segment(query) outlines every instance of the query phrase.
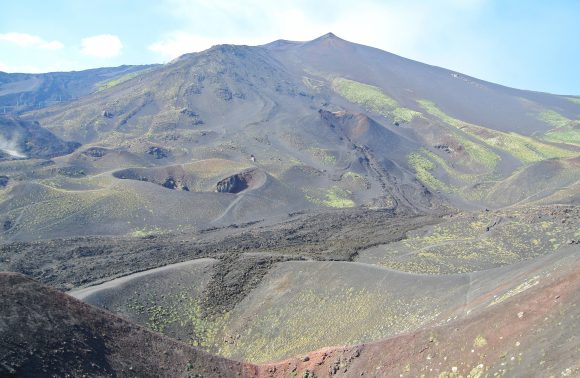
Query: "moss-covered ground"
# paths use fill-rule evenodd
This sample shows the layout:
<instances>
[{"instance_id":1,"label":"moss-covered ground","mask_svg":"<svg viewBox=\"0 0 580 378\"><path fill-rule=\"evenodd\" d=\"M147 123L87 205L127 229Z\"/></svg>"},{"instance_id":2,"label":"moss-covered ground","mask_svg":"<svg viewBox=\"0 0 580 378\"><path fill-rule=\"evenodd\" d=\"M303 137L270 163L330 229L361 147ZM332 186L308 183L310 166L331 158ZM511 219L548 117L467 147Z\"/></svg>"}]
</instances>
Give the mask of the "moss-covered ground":
<instances>
[{"instance_id":1,"label":"moss-covered ground","mask_svg":"<svg viewBox=\"0 0 580 378\"><path fill-rule=\"evenodd\" d=\"M360 262L373 263L396 270L418 273L437 274L462 273L481 270L513 263L556 251L561 247L580 236L580 223L577 209L564 207L555 212L546 211L542 208L519 208L497 211L484 211L455 216L423 232L411 235L405 240L382 247L375 247L360 253Z\"/></svg>"},{"instance_id":2,"label":"moss-covered ground","mask_svg":"<svg viewBox=\"0 0 580 378\"><path fill-rule=\"evenodd\" d=\"M422 113L405 107L401 107L398 101L384 93L384 91L378 87L343 78L337 78L332 81L332 86L334 90L349 101L360 105L367 110L381 115L387 117L393 118L395 122L409 122L416 118L422 118Z\"/></svg>"}]
</instances>

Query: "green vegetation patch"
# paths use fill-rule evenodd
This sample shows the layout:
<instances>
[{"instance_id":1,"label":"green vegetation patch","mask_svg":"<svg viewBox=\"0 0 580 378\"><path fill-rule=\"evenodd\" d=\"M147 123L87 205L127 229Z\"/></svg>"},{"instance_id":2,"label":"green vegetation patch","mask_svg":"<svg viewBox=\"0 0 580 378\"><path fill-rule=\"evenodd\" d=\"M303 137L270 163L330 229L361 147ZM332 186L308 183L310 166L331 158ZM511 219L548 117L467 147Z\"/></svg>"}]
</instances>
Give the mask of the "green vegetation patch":
<instances>
[{"instance_id":1,"label":"green vegetation patch","mask_svg":"<svg viewBox=\"0 0 580 378\"><path fill-rule=\"evenodd\" d=\"M342 175L341 180L344 184L357 190L362 190L370 188L370 184L369 180L365 177L357 173L351 171L347 171Z\"/></svg>"},{"instance_id":2,"label":"green vegetation patch","mask_svg":"<svg viewBox=\"0 0 580 378\"><path fill-rule=\"evenodd\" d=\"M398 122L402 121L406 122L410 122L415 118L423 118L422 113L408 108L401 107L397 107L392 111L390 113L394 120Z\"/></svg>"},{"instance_id":3,"label":"green vegetation patch","mask_svg":"<svg viewBox=\"0 0 580 378\"><path fill-rule=\"evenodd\" d=\"M502 302L509 298L521 293L527 290L540 283L540 279L539 275L529 279L523 282L516 287L510 290L495 298L488 306L488 307Z\"/></svg>"},{"instance_id":4,"label":"green vegetation patch","mask_svg":"<svg viewBox=\"0 0 580 378\"><path fill-rule=\"evenodd\" d=\"M317 191L310 189L305 190L305 195L306 199L315 204L321 206L329 207L334 208L347 208L356 206L355 202L350 198L352 193L347 190L335 186L329 188L326 190L321 190Z\"/></svg>"},{"instance_id":5,"label":"green vegetation patch","mask_svg":"<svg viewBox=\"0 0 580 378\"><path fill-rule=\"evenodd\" d=\"M544 139L553 142L580 145L580 120L576 120L570 119L555 111L551 110L548 110L541 112L537 115L538 119L554 127L554 128L550 130L544 135ZM580 99L574 98L567 98L577 100L580 104Z\"/></svg>"},{"instance_id":6,"label":"green vegetation patch","mask_svg":"<svg viewBox=\"0 0 580 378\"><path fill-rule=\"evenodd\" d=\"M229 314L222 314L218 316L208 317L203 315L203 310L198 300L192 297L188 291L184 290L167 297L162 302L152 295L147 298L131 299L127 306L134 314L146 317L145 323L148 328L158 332L165 332L167 328L172 326L187 327L191 327L191 337L188 342L192 345L213 352L217 352L218 339L217 336L222 329L229 318Z\"/></svg>"},{"instance_id":7,"label":"green vegetation patch","mask_svg":"<svg viewBox=\"0 0 580 378\"><path fill-rule=\"evenodd\" d=\"M336 163L336 158L333 153L329 150L320 148L314 148L314 147L306 150L318 160L324 164L327 165L332 165Z\"/></svg>"},{"instance_id":8,"label":"green vegetation patch","mask_svg":"<svg viewBox=\"0 0 580 378\"><path fill-rule=\"evenodd\" d=\"M332 86L334 90L350 102L358 104L367 110L381 115L386 117L390 117L397 121L409 122L423 115L419 112L408 108L400 107L399 103L394 99L386 94L378 87L343 78L337 78L332 81Z\"/></svg>"},{"instance_id":9,"label":"green vegetation patch","mask_svg":"<svg viewBox=\"0 0 580 378\"><path fill-rule=\"evenodd\" d=\"M490 189L495 181L488 181L494 179L494 176L489 174L469 174L460 172L454 168L444 159L438 155L424 148L417 153L420 157L412 157L413 163L417 165L414 170L421 173L416 176L423 184L433 189L449 193L457 193L463 198L470 201L481 201L485 199ZM457 184L448 184L441 181L434 177L431 171L436 168L441 168L451 178L457 181ZM426 169L428 167L432 168Z\"/></svg>"},{"instance_id":10,"label":"green vegetation patch","mask_svg":"<svg viewBox=\"0 0 580 378\"><path fill-rule=\"evenodd\" d=\"M342 78L338 78L333 80L332 84L334 89L349 101L359 104L368 109L379 114L386 114L385 110L398 107L398 102L384 93L380 88L355 81Z\"/></svg>"},{"instance_id":11,"label":"green vegetation patch","mask_svg":"<svg viewBox=\"0 0 580 378\"><path fill-rule=\"evenodd\" d=\"M432 172L435 168L435 164L430 160L422 153L412 153L407 156L409 164L415 172L417 179L425 185L430 188L434 190L439 190L447 193L451 193L455 190L450 186L433 176Z\"/></svg>"},{"instance_id":12,"label":"green vegetation patch","mask_svg":"<svg viewBox=\"0 0 580 378\"><path fill-rule=\"evenodd\" d=\"M263 309L258 316L244 328L239 337L233 344L226 344L222 349L222 354L227 357L240 358L256 363L271 361L306 352L329 345L346 344L352 345L382 339L389 336L414 329L436 317L437 313L434 298L400 298L383 290L351 287L325 288L318 289L306 288L302 290L297 290L286 296L286 301L282 306L278 303Z\"/></svg>"},{"instance_id":13,"label":"green vegetation patch","mask_svg":"<svg viewBox=\"0 0 580 378\"><path fill-rule=\"evenodd\" d=\"M580 97L565 97L567 100L573 103L580 105Z\"/></svg>"},{"instance_id":14,"label":"green vegetation patch","mask_svg":"<svg viewBox=\"0 0 580 378\"><path fill-rule=\"evenodd\" d=\"M480 335L479 335L474 339L473 346L476 347L480 348L485 346L488 344L486 339L484 336Z\"/></svg>"},{"instance_id":15,"label":"green vegetation patch","mask_svg":"<svg viewBox=\"0 0 580 378\"><path fill-rule=\"evenodd\" d=\"M462 129L468 124L465 122L448 115L439 109L434 102L427 100L418 100L418 103L429 113L440 119L445 123L455 128L454 136L463 147L468 156L476 163L478 163L489 169L494 169L500 160L500 157L484 145L473 141L456 131L463 131Z\"/></svg>"},{"instance_id":16,"label":"green vegetation patch","mask_svg":"<svg viewBox=\"0 0 580 378\"><path fill-rule=\"evenodd\" d=\"M452 117L448 115L440 109L437 106L434 102L425 99L417 100L421 107L426 110L429 114L433 115L439 118L446 123L457 128L460 128L466 123L458 119Z\"/></svg>"},{"instance_id":17,"label":"green vegetation patch","mask_svg":"<svg viewBox=\"0 0 580 378\"><path fill-rule=\"evenodd\" d=\"M570 157L576 155L576 152L545 143L535 138L525 136L512 132L509 133L491 129L468 123L452 117L440 110L433 102L426 100L419 100L420 105L429 113L439 118L443 121L468 135L480 143L469 142L465 145L466 139L462 141L469 155L476 160L485 162L486 166L490 167L499 161L499 157L484 146L482 144L505 151L513 156L525 164L552 158ZM554 123L554 125L567 125L571 121L555 112L545 112ZM554 132L553 139L563 139L566 137Z\"/></svg>"},{"instance_id":18,"label":"green vegetation patch","mask_svg":"<svg viewBox=\"0 0 580 378\"><path fill-rule=\"evenodd\" d=\"M568 213L550 213L541 207L472 213L468 213L453 217L438 225L412 233L406 240L359 252L359 262L372 263L392 269L414 273L437 274L463 273L483 270L510 264L551 253L575 238L579 225L577 219L578 211L570 208ZM562 214L568 214L566 220L562 223Z\"/></svg>"},{"instance_id":19,"label":"green vegetation patch","mask_svg":"<svg viewBox=\"0 0 580 378\"><path fill-rule=\"evenodd\" d=\"M513 132L509 133L503 132L469 124L466 124L463 130L487 144L507 152L525 164L553 158L571 157L578 154L573 151L564 149L550 144L544 143L534 138L521 135Z\"/></svg>"},{"instance_id":20,"label":"green vegetation patch","mask_svg":"<svg viewBox=\"0 0 580 378\"><path fill-rule=\"evenodd\" d=\"M538 119L553 126L557 128L568 127L572 124L576 122L566 117L555 111L551 110L547 110L538 114Z\"/></svg>"},{"instance_id":21,"label":"green vegetation patch","mask_svg":"<svg viewBox=\"0 0 580 378\"><path fill-rule=\"evenodd\" d=\"M137 228L133 230L133 231L129 233L129 236L137 238L146 238L152 236L162 235L168 232L159 227L143 227L141 228Z\"/></svg>"},{"instance_id":22,"label":"green vegetation patch","mask_svg":"<svg viewBox=\"0 0 580 378\"><path fill-rule=\"evenodd\" d=\"M137 71L125 74L110 80L103 81L96 84L96 90L99 92L116 86L134 78L147 72L152 69L145 69L143 70Z\"/></svg>"},{"instance_id":23,"label":"green vegetation patch","mask_svg":"<svg viewBox=\"0 0 580 378\"><path fill-rule=\"evenodd\" d=\"M565 143L569 144L580 145L580 129L574 129L558 129L549 131L544 135L544 139L548 141L559 143Z\"/></svg>"},{"instance_id":24,"label":"green vegetation patch","mask_svg":"<svg viewBox=\"0 0 580 378\"><path fill-rule=\"evenodd\" d=\"M317 92L321 90L324 86L324 82L311 78L304 76L302 79L303 83L310 89L317 91Z\"/></svg>"}]
</instances>

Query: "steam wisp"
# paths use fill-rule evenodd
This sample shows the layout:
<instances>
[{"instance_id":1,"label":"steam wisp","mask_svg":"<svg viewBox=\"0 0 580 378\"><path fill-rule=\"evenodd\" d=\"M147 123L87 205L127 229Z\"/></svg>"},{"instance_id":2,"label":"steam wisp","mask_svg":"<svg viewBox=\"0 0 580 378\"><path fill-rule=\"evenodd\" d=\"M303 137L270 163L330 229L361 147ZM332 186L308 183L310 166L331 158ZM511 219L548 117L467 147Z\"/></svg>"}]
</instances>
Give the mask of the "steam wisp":
<instances>
[{"instance_id":1,"label":"steam wisp","mask_svg":"<svg viewBox=\"0 0 580 378\"><path fill-rule=\"evenodd\" d=\"M27 157L26 155L20 152L17 145L17 141L15 139L9 140L5 139L4 137L0 136L0 151L1 151L9 155L14 158L21 159L23 159Z\"/></svg>"}]
</instances>

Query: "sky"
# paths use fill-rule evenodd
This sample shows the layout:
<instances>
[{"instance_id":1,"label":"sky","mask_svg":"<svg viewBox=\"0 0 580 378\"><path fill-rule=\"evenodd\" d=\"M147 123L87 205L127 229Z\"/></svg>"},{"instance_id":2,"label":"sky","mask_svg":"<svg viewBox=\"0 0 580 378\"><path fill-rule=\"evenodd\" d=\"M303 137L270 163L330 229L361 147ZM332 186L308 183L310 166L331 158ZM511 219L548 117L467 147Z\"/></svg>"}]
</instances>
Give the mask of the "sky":
<instances>
[{"instance_id":1,"label":"sky","mask_svg":"<svg viewBox=\"0 0 580 378\"><path fill-rule=\"evenodd\" d=\"M346 40L375 47L418 61L447 68L485 80L513 87L562 94L580 95L580 1L571 0L304 0L51 0L4 1L0 15L0 72L34 72L67 71L126 64L165 63L184 53L200 51L221 43L257 45L280 39L306 41L331 32Z\"/></svg>"}]
</instances>

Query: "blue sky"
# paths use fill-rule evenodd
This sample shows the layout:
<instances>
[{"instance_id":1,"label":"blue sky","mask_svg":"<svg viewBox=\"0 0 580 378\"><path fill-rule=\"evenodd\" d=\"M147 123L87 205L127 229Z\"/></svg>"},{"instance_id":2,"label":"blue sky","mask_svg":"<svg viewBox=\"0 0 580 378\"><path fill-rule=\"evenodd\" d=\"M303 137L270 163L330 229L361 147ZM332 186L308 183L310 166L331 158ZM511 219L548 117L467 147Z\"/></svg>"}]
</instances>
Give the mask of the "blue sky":
<instances>
[{"instance_id":1,"label":"blue sky","mask_svg":"<svg viewBox=\"0 0 580 378\"><path fill-rule=\"evenodd\" d=\"M256 45L278 39L309 40L331 31L344 39L380 48L405 57L451 69L486 80L514 87L555 93L580 95L580 1L500 0L336 0L237 1L227 0L46 0L5 1L0 14L0 72L37 72L77 70L96 67L167 62L183 53L203 50L215 44L228 43Z\"/></svg>"}]
</instances>

